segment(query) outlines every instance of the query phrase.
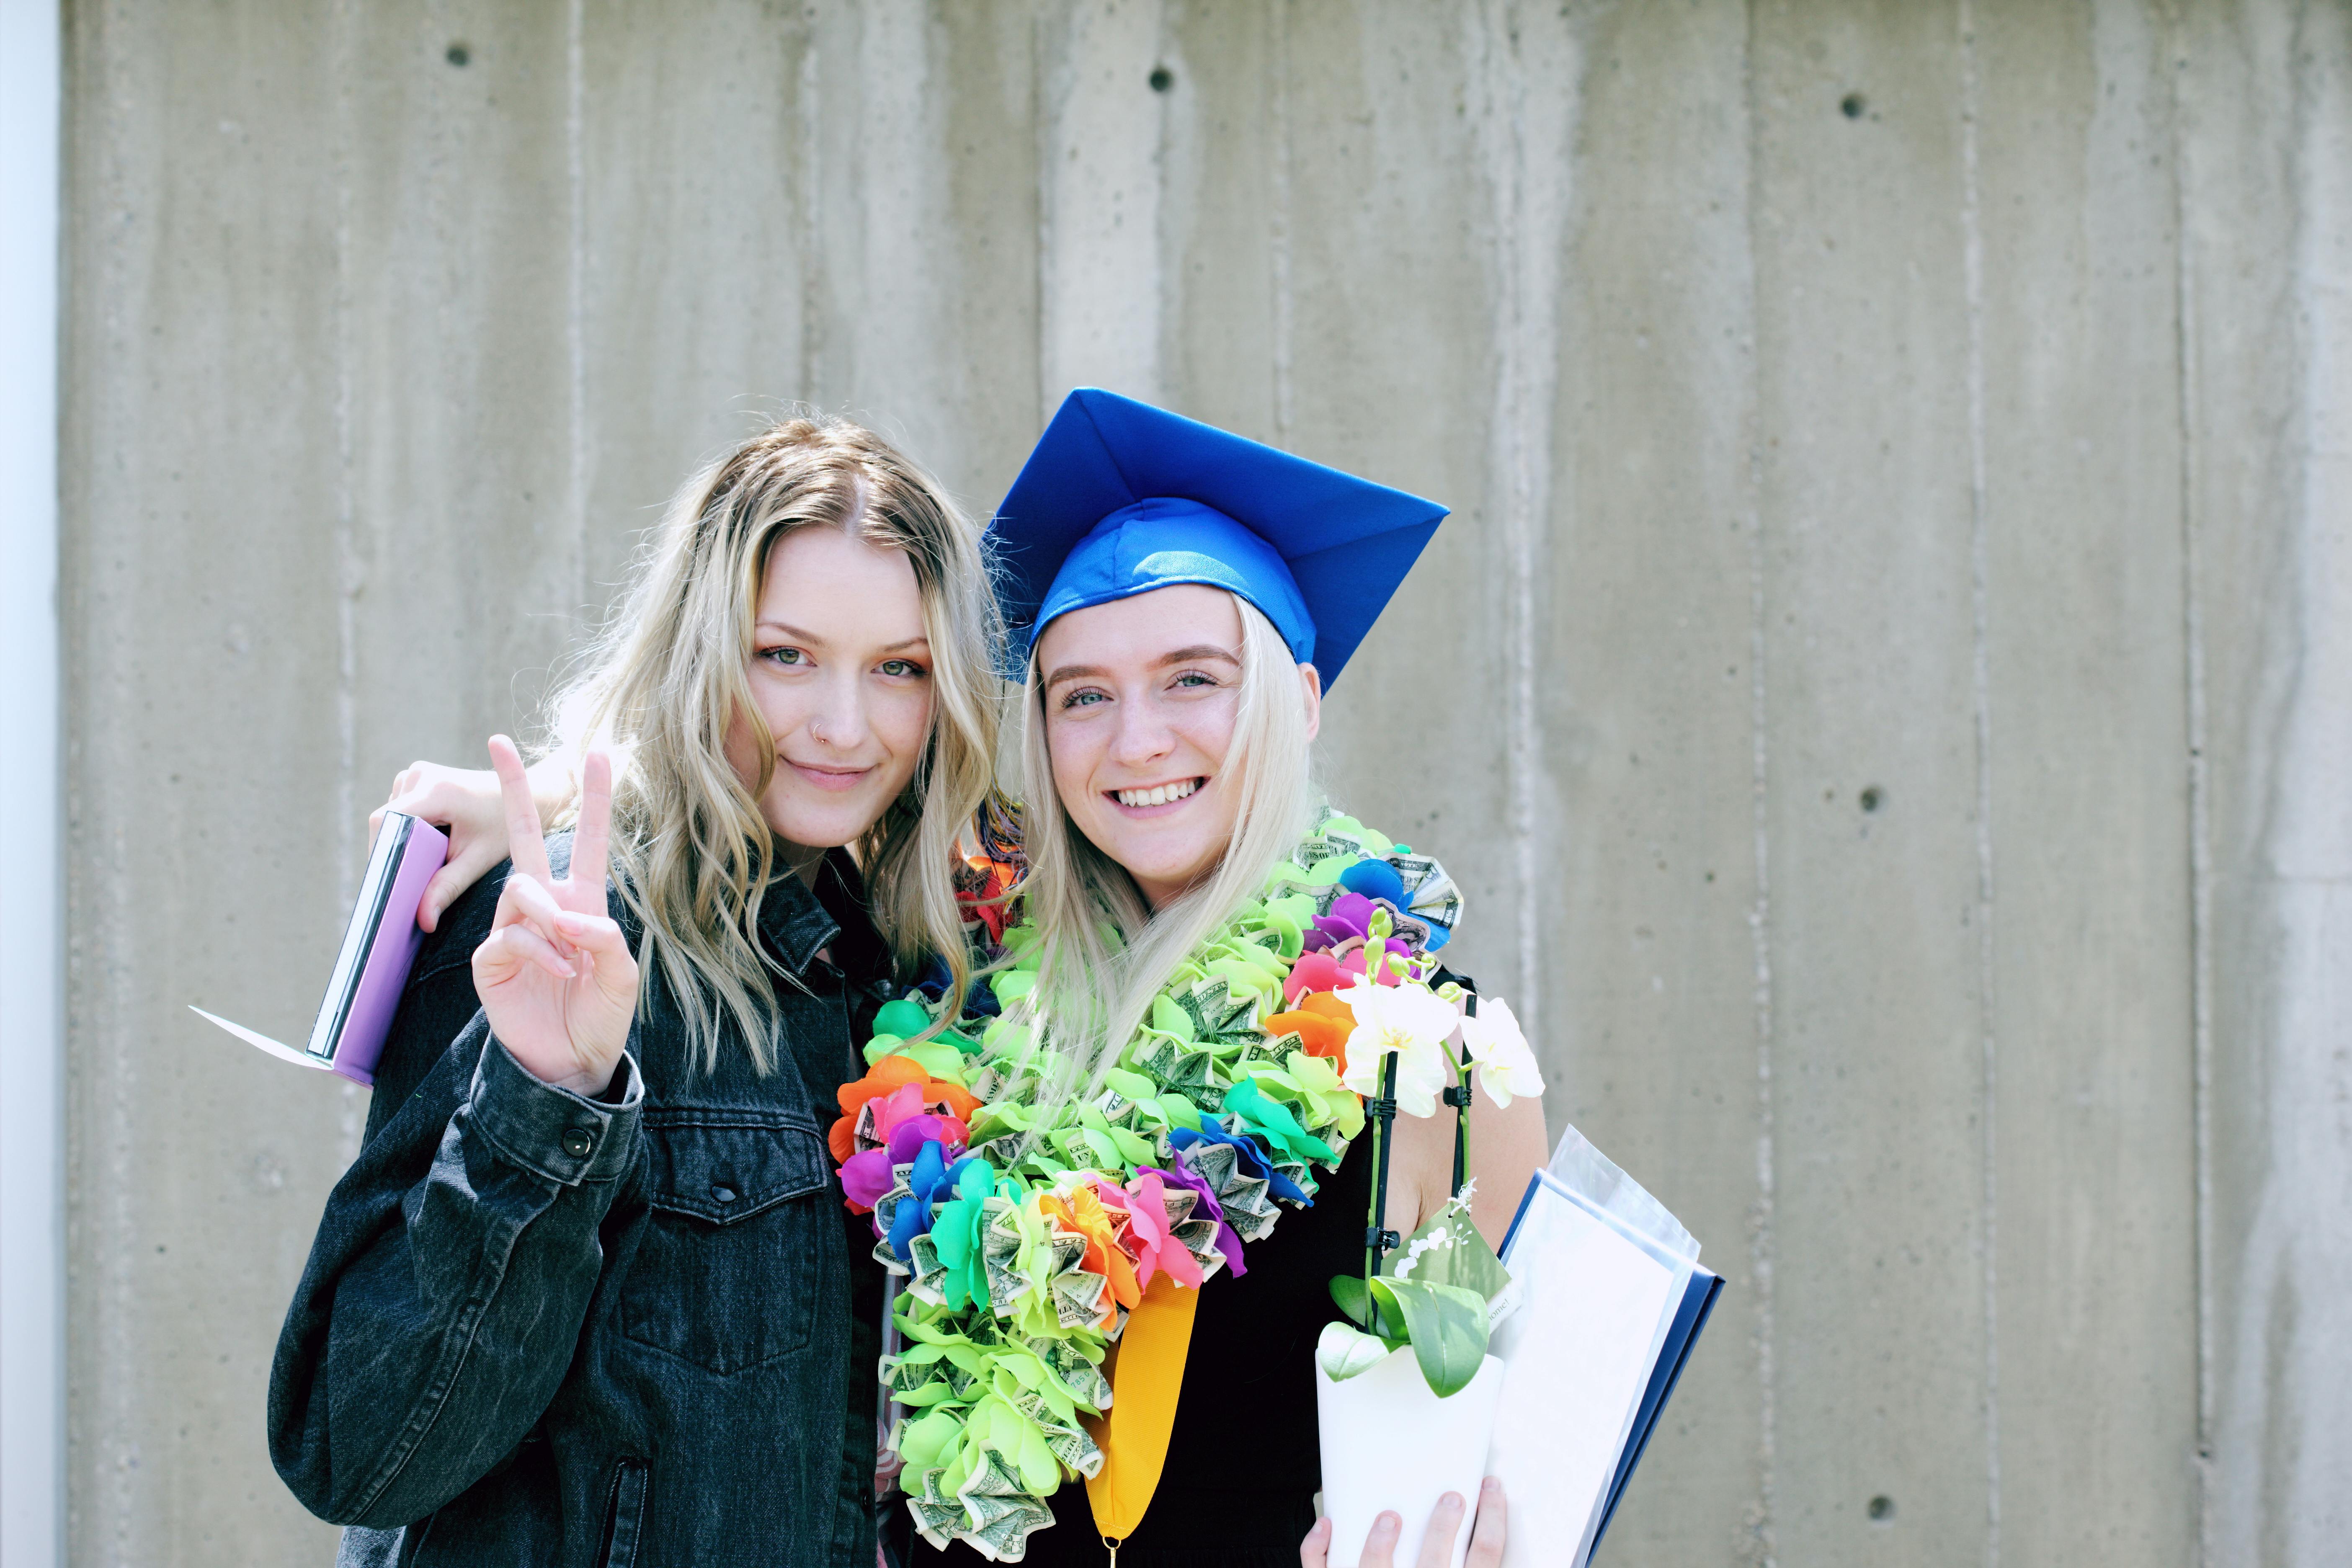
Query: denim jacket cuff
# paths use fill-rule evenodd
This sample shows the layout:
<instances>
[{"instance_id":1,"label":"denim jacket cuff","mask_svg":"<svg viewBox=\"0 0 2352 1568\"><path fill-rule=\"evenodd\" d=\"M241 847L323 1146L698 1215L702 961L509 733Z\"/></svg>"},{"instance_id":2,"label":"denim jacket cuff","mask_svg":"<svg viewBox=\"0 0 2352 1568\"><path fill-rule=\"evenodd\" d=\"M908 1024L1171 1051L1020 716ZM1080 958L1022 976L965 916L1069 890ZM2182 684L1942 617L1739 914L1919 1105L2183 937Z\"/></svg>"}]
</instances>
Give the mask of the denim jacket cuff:
<instances>
[{"instance_id":1,"label":"denim jacket cuff","mask_svg":"<svg viewBox=\"0 0 2352 1568\"><path fill-rule=\"evenodd\" d=\"M635 1133L644 1095L643 1078L625 1050L616 1064L614 1079L601 1098L593 1100L542 1082L520 1066L493 1034L480 1058L469 1095L469 1124L514 1163L564 1186L614 1180L626 1170L635 1153Z\"/></svg>"}]
</instances>

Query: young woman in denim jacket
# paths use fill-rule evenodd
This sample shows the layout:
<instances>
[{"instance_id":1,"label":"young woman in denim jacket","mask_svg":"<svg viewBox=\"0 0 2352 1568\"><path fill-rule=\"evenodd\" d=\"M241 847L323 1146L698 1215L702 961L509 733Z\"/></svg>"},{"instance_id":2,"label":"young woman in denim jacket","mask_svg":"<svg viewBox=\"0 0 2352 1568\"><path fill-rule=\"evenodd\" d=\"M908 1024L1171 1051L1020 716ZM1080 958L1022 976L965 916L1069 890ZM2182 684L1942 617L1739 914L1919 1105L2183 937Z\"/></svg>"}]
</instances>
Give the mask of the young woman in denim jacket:
<instances>
[{"instance_id":1,"label":"young woman in denim jacket","mask_svg":"<svg viewBox=\"0 0 2352 1568\"><path fill-rule=\"evenodd\" d=\"M929 479L877 437L845 422L795 420L773 426L688 481L661 526L624 612L564 703L564 796L579 795L577 831L546 838L512 745L494 740L513 863L482 880L478 834L430 899L427 938L383 1057L362 1152L331 1195L278 1347L268 1401L272 1455L286 1483L318 1515L346 1525L341 1563L753 1568L873 1563L876 1362L884 1285L833 1178L823 1133L895 974L964 951L951 881L955 837L987 797L996 731L992 607L974 528Z\"/></svg>"}]
</instances>

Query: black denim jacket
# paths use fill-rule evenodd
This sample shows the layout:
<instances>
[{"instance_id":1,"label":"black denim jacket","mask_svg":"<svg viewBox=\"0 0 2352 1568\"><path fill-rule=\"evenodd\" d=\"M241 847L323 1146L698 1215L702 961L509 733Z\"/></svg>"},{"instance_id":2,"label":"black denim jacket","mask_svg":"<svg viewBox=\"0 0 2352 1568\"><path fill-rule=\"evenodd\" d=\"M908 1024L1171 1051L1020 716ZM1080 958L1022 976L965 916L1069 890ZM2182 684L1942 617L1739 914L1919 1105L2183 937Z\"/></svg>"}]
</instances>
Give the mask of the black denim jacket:
<instances>
[{"instance_id":1,"label":"black denim jacket","mask_svg":"<svg viewBox=\"0 0 2352 1568\"><path fill-rule=\"evenodd\" d=\"M762 942L808 989L778 984L782 1058L762 1077L732 1037L715 1074L687 1059L681 1019L658 985L646 986L625 1063L607 1094L593 1100L541 1084L492 1037L473 991L469 955L488 931L505 866L452 906L416 962L381 1063L362 1152L332 1193L278 1345L269 1394L270 1447L278 1471L305 1507L347 1529L340 1564L611 1568L868 1568L877 1556L872 1489L881 1276L845 1208L824 1144L838 1085L863 1074L856 1050L887 987L887 957L866 918L853 868L836 854L811 889L788 878L762 900ZM568 859L568 835L549 845L558 868Z\"/></svg>"}]
</instances>

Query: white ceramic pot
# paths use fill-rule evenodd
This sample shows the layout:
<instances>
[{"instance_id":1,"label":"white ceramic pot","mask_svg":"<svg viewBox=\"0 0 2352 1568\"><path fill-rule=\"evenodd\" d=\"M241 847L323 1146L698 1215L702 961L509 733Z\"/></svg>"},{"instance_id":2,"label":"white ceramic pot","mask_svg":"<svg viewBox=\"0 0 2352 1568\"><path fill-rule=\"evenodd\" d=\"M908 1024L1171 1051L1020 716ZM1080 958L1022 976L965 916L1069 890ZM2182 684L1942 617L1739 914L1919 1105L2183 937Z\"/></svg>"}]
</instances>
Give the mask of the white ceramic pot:
<instances>
[{"instance_id":1,"label":"white ceramic pot","mask_svg":"<svg viewBox=\"0 0 2352 1568\"><path fill-rule=\"evenodd\" d=\"M1503 1381L1503 1363L1489 1354L1470 1384L1450 1398L1439 1399L1428 1386L1409 1346L1354 1378L1335 1384L1317 1366L1323 1512L1335 1521L1329 1568L1356 1568L1374 1517L1391 1509L1404 1521L1395 1562L1415 1563L1430 1516L1443 1494L1454 1490L1475 1510ZM1449 1562L1456 1568L1463 1564L1470 1533L1467 1512Z\"/></svg>"}]
</instances>

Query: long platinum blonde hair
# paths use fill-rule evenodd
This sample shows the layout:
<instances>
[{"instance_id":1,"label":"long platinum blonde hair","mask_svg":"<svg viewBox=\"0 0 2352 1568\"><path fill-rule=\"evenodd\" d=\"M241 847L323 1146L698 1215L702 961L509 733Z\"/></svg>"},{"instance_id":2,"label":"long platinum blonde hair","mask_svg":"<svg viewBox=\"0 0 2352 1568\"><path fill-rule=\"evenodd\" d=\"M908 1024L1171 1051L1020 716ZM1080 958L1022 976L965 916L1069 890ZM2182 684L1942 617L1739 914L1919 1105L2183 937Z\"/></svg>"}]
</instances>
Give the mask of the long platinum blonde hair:
<instances>
[{"instance_id":1,"label":"long platinum blonde hair","mask_svg":"<svg viewBox=\"0 0 2352 1568\"><path fill-rule=\"evenodd\" d=\"M1234 835L1221 860L1206 879L1155 912L1127 872L1078 831L1056 793L1046 732L1043 666L1032 652L1023 717L1027 915L1041 930L1040 977L1020 1017L1037 1030L1048 1065L1036 1091L1044 1127L1071 1100L1093 1100L1159 992L1205 938L1262 890L1265 878L1312 827L1315 803L1306 704L1297 667L1282 637L1263 614L1235 595L1243 628L1240 707L1219 784L1241 792Z\"/></svg>"},{"instance_id":2,"label":"long platinum blonde hair","mask_svg":"<svg viewBox=\"0 0 2352 1568\"><path fill-rule=\"evenodd\" d=\"M976 528L932 479L872 431L835 417L782 419L694 475L676 495L640 562L623 607L552 704L553 749L576 756L591 742L611 747L616 759L612 846L621 895L643 926L642 984L664 985L685 1020L690 1052L714 1069L730 1022L762 1074L773 1064L773 987L779 970L759 942L759 914L766 889L785 868L759 804L773 777L775 747L748 685L757 609L773 545L798 528L830 527L907 555L916 575L930 655L931 731L908 785L854 846L874 923L905 971L935 953L945 958L961 997L971 968L952 884L960 834L992 793L1003 689L991 663L1000 627ZM730 726L748 723L761 763L757 778L741 778L724 754Z\"/></svg>"}]
</instances>

